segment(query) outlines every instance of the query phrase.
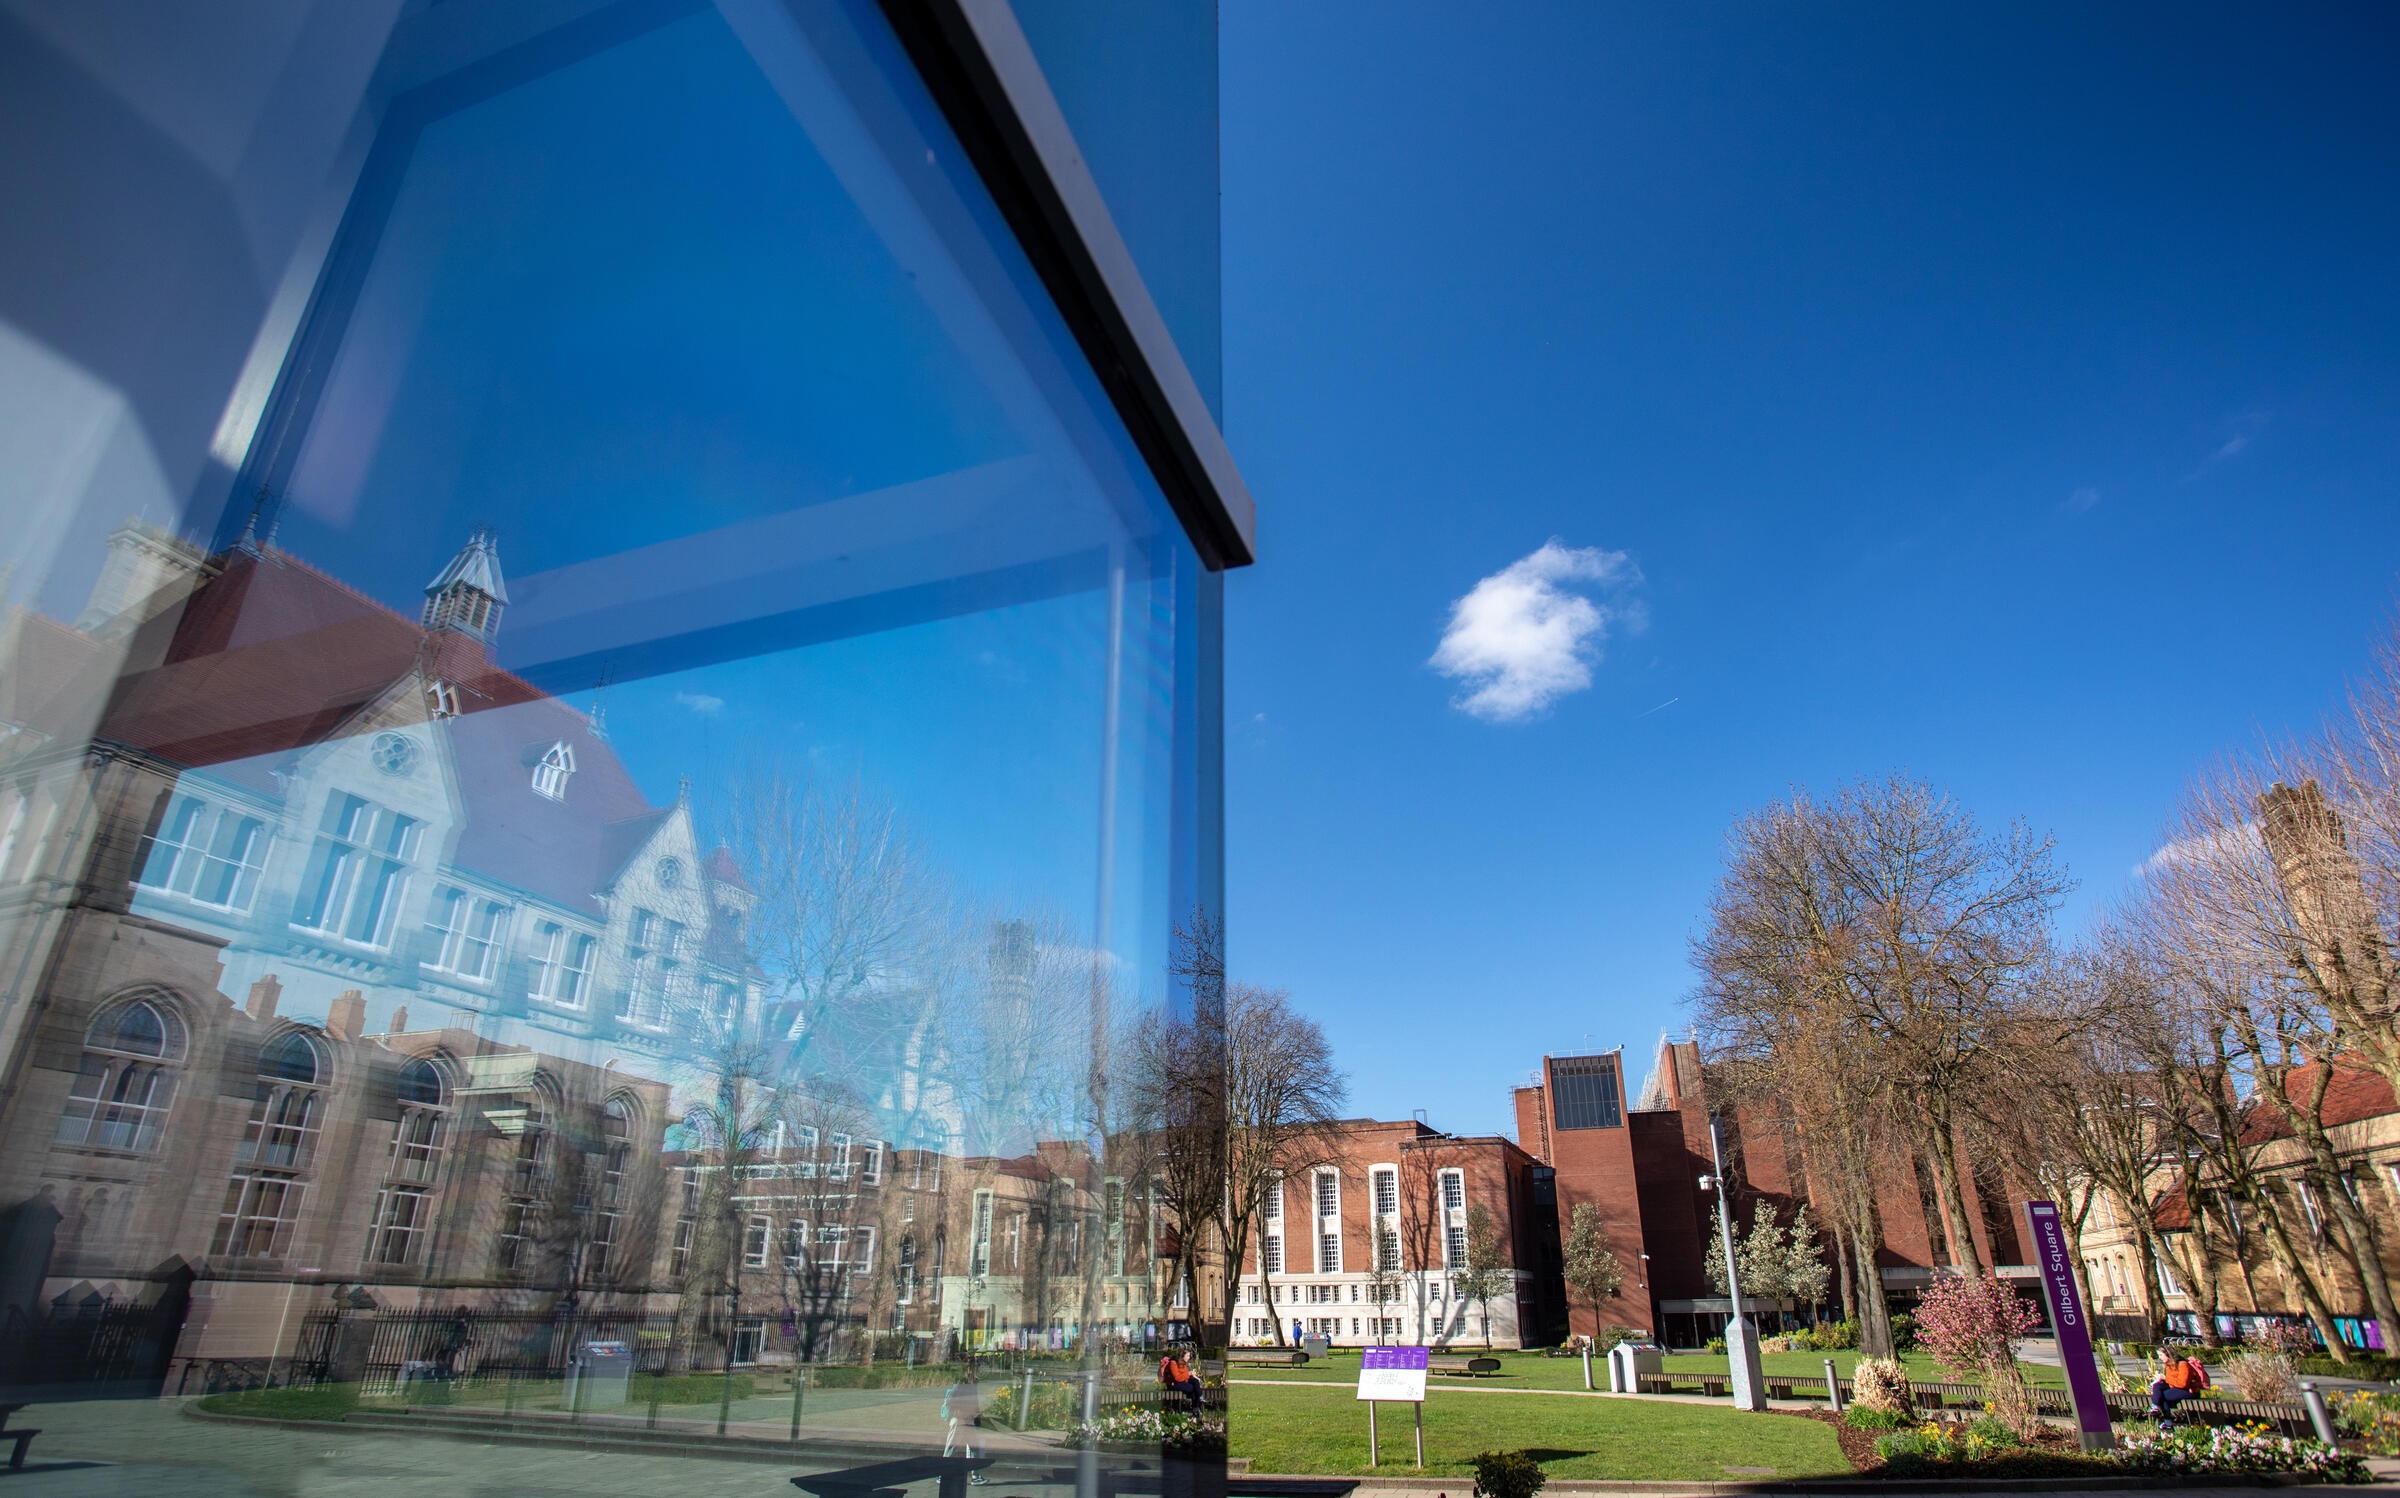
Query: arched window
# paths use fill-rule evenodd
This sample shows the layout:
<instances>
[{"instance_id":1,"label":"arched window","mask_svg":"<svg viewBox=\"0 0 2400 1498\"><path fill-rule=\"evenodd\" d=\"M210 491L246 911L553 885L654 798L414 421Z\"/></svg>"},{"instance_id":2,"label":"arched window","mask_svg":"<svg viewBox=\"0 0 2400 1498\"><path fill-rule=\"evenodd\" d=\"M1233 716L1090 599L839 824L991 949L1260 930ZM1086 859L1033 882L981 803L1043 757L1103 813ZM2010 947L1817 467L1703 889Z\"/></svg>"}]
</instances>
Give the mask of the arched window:
<instances>
[{"instance_id":1,"label":"arched window","mask_svg":"<svg viewBox=\"0 0 2400 1498\"><path fill-rule=\"evenodd\" d=\"M538 1078L516 1129L515 1150L496 1248L498 1266L503 1272L524 1273L533 1267L534 1241L546 1220L553 1152L552 1130L558 1103L546 1078Z\"/></svg>"},{"instance_id":2,"label":"arched window","mask_svg":"<svg viewBox=\"0 0 2400 1498\"><path fill-rule=\"evenodd\" d=\"M576 768L575 758L571 747L562 740L554 743L538 763L533 774L532 787L539 794L552 800L563 800L568 780Z\"/></svg>"},{"instance_id":3,"label":"arched window","mask_svg":"<svg viewBox=\"0 0 2400 1498\"><path fill-rule=\"evenodd\" d=\"M447 1086L441 1067L425 1057L411 1057L401 1065L395 1089L398 1109L387 1159L386 1179L376 1198L365 1257L370 1264L401 1265L413 1263L429 1233L433 1215L432 1208L449 1127Z\"/></svg>"},{"instance_id":4,"label":"arched window","mask_svg":"<svg viewBox=\"0 0 2400 1498\"><path fill-rule=\"evenodd\" d=\"M78 1072L55 1134L58 1143L145 1153L154 1149L172 1103L178 1066L185 1056L184 1028L172 1011L145 997L111 1006L95 1018L86 1035Z\"/></svg>"},{"instance_id":5,"label":"arched window","mask_svg":"<svg viewBox=\"0 0 2400 1498\"><path fill-rule=\"evenodd\" d=\"M303 1174L312 1161L323 1109L323 1086L330 1064L318 1041L303 1031L288 1029L261 1046L257 1070L256 1097L210 1252L235 1258L278 1257L286 1250L307 1189Z\"/></svg>"},{"instance_id":6,"label":"arched window","mask_svg":"<svg viewBox=\"0 0 2400 1498\"><path fill-rule=\"evenodd\" d=\"M626 1192L626 1182L633 1152L634 1108L623 1095L611 1096L603 1106L600 1122L602 1148L599 1211L588 1261L589 1269L596 1275L608 1273L621 1236Z\"/></svg>"}]
</instances>

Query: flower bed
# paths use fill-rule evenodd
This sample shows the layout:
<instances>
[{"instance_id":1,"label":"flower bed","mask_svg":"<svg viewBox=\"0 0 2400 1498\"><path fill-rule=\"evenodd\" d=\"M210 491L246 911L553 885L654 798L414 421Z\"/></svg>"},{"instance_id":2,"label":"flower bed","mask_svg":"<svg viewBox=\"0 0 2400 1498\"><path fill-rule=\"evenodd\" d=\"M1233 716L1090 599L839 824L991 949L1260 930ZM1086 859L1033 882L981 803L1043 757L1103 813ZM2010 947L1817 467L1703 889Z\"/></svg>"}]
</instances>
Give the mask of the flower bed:
<instances>
[{"instance_id":1,"label":"flower bed","mask_svg":"<svg viewBox=\"0 0 2400 1498\"><path fill-rule=\"evenodd\" d=\"M2142 1472L2163 1475L2237 1475L2299 1474L2321 1482L2362 1483L2373 1480L2362 1458L2320 1442L2276 1435L2263 1423L2228 1427L2184 1427L2170 1432L2129 1436L2111 1456L2118 1465Z\"/></svg>"},{"instance_id":2,"label":"flower bed","mask_svg":"<svg viewBox=\"0 0 2400 1498\"><path fill-rule=\"evenodd\" d=\"M1078 1423L1068 1435L1069 1446L1158 1448L1164 1455L1191 1458L1223 1456L1227 1448L1227 1421L1144 1408L1128 1408L1105 1415L1098 1422Z\"/></svg>"}]
</instances>

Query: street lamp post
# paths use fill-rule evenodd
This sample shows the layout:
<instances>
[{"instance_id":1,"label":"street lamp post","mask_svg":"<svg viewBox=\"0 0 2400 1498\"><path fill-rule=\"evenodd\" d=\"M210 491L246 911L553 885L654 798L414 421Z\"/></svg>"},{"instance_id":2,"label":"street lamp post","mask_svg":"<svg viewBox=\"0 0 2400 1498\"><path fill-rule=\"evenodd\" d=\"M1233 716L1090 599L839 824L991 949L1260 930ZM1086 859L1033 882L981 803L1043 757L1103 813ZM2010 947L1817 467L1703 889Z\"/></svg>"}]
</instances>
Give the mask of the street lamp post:
<instances>
[{"instance_id":1,"label":"street lamp post","mask_svg":"<svg viewBox=\"0 0 2400 1498\"><path fill-rule=\"evenodd\" d=\"M1767 1406L1757 1339L1746 1318L1739 1283L1729 1197L1723 1170L1719 1115L1711 1113L1709 1123L1713 1175L1701 1184L1716 1194L1731 1314L1724 1333L1729 1358L1733 1403L1736 1409L1763 1413Z\"/></svg>"}]
</instances>

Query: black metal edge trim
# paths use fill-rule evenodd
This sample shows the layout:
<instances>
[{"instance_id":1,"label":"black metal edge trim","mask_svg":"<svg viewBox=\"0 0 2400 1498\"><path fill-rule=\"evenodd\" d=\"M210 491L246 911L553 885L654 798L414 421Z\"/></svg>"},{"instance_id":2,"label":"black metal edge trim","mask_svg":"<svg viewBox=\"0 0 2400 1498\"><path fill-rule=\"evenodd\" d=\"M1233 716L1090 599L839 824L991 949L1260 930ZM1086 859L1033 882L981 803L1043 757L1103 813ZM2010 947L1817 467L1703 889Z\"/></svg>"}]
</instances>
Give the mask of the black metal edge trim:
<instances>
[{"instance_id":1,"label":"black metal edge trim","mask_svg":"<svg viewBox=\"0 0 2400 1498\"><path fill-rule=\"evenodd\" d=\"M1005 0L877 0L884 14L1057 306L1207 567L1218 570L1254 562L1254 503L1066 128L1063 117Z\"/></svg>"}]
</instances>

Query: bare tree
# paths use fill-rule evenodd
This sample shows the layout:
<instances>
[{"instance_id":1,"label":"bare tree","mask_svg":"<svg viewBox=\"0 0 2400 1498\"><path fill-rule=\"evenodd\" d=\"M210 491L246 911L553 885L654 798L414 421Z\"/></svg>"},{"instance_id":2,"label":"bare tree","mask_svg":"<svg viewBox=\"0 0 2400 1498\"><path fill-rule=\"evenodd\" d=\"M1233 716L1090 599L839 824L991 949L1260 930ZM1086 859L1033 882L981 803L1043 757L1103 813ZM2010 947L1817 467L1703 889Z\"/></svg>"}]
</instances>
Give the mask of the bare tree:
<instances>
[{"instance_id":1,"label":"bare tree","mask_svg":"<svg viewBox=\"0 0 2400 1498\"><path fill-rule=\"evenodd\" d=\"M1473 1202L1467 1207L1467 1260L1453 1280L1460 1296L1477 1305L1486 1347L1490 1347L1489 1301L1513 1287L1514 1273L1507 1260L1507 1249L1491 1211L1483 1202Z\"/></svg>"},{"instance_id":2,"label":"bare tree","mask_svg":"<svg viewBox=\"0 0 2400 1498\"><path fill-rule=\"evenodd\" d=\"M1226 1000L1221 931L1206 911L1196 911L1178 931L1175 974L1185 993L1176 1008L1146 1011L1138 1021L1124 1081L1130 1108L1150 1133L1152 1182L1173 1234L1173 1249L1164 1294L1171 1304L1178 1287L1188 1294L1196 1326L1202 1322L1203 1294L1199 1276L1202 1238L1213 1224L1226 1190Z\"/></svg>"},{"instance_id":3,"label":"bare tree","mask_svg":"<svg viewBox=\"0 0 2400 1498\"><path fill-rule=\"evenodd\" d=\"M2306 1154L2301 1178L2313 1185L2336 1246L2352 1267L2387 1342L2400 1338L2400 1312L2367 1215L2353 1192L2322 1114L2326 1094L2345 1059L2358 1059L2389 1081L2400 1074L2400 1046L2389 1015L2388 956L2381 915L2368 891L2368 868L2347 839L2349 820L2315 778L2268 782L2270 770L2236 763L2203 778L2191 789L2164 849L2151 863L2150 898L2163 943L2176 953L2187 992L2209 1006L2228 1067L2256 1104L2272 1110ZM2303 762L2286 754L2286 769Z\"/></svg>"},{"instance_id":4,"label":"bare tree","mask_svg":"<svg viewBox=\"0 0 2400 1498\"><path fill-rule=\"evenodd\" d=\"M1286 1177L1300 1177L1336 1159L1340 1110L1347 1093L1346 1080L1333 1064L1331 1046L1317 1023L1296 1011L1287 992L1236 982L1226 985L1225 1021L1226 1159L1224 1192L1217 1205L1218 1229L1225 1248L1226 1307L1235 1303L1244 1252L1250 1246L1268 1191L1280 1191ZM1272 1284L1260 1252L1262 1299L1272 1307ZM1283 1339L1281 1317L1271 1315L1279 1345Z\"/></svg>"},{"instance_id":5,"label":"bare tree","mask_svg":"<svg viewBox=\"0 0 2400 1498\"><path fill-rule=\"evenodd\" d=\"M1889 1306L1874 1255L1881 1240L1879 1163L1893 1143L1890 1080L1878 1063L1877 1036L1853 990L1856 891L1836 879L1821 846L1834 834L1826 811L1802 796L1741 818L1728 835L1727 865L1692 953L1702 979L1691 1003L1711 1051L1712 1085L1727 1102L1779 1107L1809 1142L1807 1190L1850 1247L1844 1257L1864 1352L1889 1357L1893 1348Z\"/></svg>"}]
</instances>

